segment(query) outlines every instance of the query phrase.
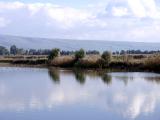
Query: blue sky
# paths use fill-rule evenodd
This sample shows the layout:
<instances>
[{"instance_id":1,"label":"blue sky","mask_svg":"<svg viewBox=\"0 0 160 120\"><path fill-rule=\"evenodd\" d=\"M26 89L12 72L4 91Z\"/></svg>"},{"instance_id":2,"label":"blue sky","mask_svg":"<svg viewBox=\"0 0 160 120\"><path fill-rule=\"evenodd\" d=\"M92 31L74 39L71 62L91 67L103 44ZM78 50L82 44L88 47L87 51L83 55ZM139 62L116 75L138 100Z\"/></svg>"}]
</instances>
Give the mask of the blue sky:
<instances>
[{"instance_id":1,"label":"blue sky","mask_svg":"<svg viewBox=\"0 0 160 120\"><path fill-rule=\"evenodd\" d=\"M0 33L3 34L17 35L21 36L38 37L55 38L78 39L100 40L123 41L156 42L160 42L160 37L159 33L160 29L160 0L15 0L0 0Z\"/></svg>"}]
</instances>

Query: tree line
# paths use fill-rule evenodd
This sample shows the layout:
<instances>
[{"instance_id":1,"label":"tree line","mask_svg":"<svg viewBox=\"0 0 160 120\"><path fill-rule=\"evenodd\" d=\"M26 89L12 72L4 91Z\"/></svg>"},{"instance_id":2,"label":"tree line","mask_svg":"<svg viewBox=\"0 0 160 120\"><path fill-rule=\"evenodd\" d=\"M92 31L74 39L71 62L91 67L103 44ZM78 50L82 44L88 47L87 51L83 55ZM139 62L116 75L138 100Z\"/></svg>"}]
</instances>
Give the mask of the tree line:
<instances>
[{"instance_id":1,"label":"tree line","mask_svg":"<svg viewBox=\"0 0 160 120\"><path fill-rule=\"evenodd\" d=\"M50 54L52 51L52 49L37 49L39 50L35 49L30 49L26 50L22 48L18 48L17 46L13 45L8 49L6 47L2 46L0 46L0 55L50 55ZM71 55L75 54L75 51L67 51L61 50L63 51L58 50L60 51L60 55ZM95 50L90 50L85 52L87 53L85 54L100 54L100 52Z\"/></svg>"},{"instance_id":2,"label":"tree line","mask_svg":"<svg viewBox=\"0 0 160 120\"><path fill-rule=\"evenodd\" d=\"M8 49L6 47L2 46L0 46L0 55L51 55L49 54L53 51L50 49L30 49L26 50L22 48L18 48L17 46L13 45ZM145 51L139 50L120 50L122 51L118 51L112 52L113 55L117 55L132 54L151 54L160 53L160 50L154 50L150 51L146 50ZM60 55L71 55L75 54L76 51L66 51L62 50L61 52L60 50ZM100 54L100 52L96 50L88 50L90 51L86 51L87 56L89 54Z\"/></svg>"},{"instance_id":3,"label":"tree line","mask_svg":"<svg viewBox=\"0 0 160 120\"><path fill-rule=\"evenodd\" d=\"M114 52L113 51L113 55L118 55L131 54L151 54L160 53L160 50L150 50L152 51L147 50L143 51L139 50L123 50Z\"/></svg>"}]
</instances>

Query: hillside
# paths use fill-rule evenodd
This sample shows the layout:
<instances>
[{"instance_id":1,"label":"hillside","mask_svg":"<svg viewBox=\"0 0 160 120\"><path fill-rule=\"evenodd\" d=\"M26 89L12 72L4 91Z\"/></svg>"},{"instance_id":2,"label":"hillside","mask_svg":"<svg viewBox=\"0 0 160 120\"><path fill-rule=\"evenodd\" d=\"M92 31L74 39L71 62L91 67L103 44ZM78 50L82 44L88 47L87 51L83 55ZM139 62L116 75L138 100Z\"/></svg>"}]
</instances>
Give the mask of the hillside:
<instances>
[{"instance_id":1,"label":"hillside","mask_svg":"<svg viewBox=\"0 0 160 120\"><path fill-rule=\"evenodd\" d=\"M145 50L156 50L160 49L160 43L151 43L133 42L127 42L109 41L102 41L82 40L78 40L60 39L55 39L39 38L21 37L17 36L1 35L0 36L0 45L7 47L10 47L11 45L15 45L20 48L26 48L24 49L32 48L39 49L43 49L47 48L48 49L55 48L59 48L65 50L76 50L82 48L83 48L86 50L100 50L98 51L111 50L113 51L118 50L124 50L133 49L138 50L136 49Z\"/></svg>"}]
</instances>

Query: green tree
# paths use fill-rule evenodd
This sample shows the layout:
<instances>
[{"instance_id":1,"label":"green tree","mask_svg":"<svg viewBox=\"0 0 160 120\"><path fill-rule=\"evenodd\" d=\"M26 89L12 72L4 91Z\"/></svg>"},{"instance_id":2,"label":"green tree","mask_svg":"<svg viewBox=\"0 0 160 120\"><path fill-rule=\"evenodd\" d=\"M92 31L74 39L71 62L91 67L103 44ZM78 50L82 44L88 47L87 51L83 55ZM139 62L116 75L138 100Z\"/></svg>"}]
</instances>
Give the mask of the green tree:
<instances>
[{"instance_id":1,"label":"green tree","mask_svg":"<svg viewBox=\"0 0 160 120\"><path fill-rule=\"evenodd\" d=\"M98 67L101 69L105 66L105 60L103 59L99 59L97 62Z\"/></svg>"},{"instance_id":2,"label":"green tree","mask_svg":"<svg viewBox=\"0 0 160 120\"><path fill-rule=\"evenodd\" d=\"M0 47L0 55L8 55L9 53L9 52L5 47L1 46Z\"/></svg>"},{"instance_id":3,"label":"green tree","mask_svg":"<svg viewBox=\"0 0 160 120\"><path fill-rule=\"evenodd\" d=\"M49 60L53 60L54 58L59 56L60 49L54 48L56 49L52 49L52 50L48 57Z\"/></svg>"},{"instance_id":4,"label":"green tree","mask_svg":"<svg viewBox=\"0 0 160 120\"><path fill-rule=\"evenodd\" d=\"M110 63L112 59L112 53L108 51L104 51L101 57L105 62L106 65L108 66Z\"/></svg>"},{"instance_id":5,"label":"green tree","mask_svg":"<svg viewBox=\"0 0 160 120\"><path fill-rule=\"evenodd\" d=\"M17 47L14 45L13 44L10 48L10 54L15 55L17 54Z\"/></svg>"},{"instance_id":6,"label":"green tree","mask_svg":"<svg viewBox=\"0 0 160 120\"><path fill-rule=\"evenodd\" d=\"M79 49L81 50L75 52L75 58L78 60L84 57L85 57L85 51L83 49Z\"/></svg>"}]
</instances>

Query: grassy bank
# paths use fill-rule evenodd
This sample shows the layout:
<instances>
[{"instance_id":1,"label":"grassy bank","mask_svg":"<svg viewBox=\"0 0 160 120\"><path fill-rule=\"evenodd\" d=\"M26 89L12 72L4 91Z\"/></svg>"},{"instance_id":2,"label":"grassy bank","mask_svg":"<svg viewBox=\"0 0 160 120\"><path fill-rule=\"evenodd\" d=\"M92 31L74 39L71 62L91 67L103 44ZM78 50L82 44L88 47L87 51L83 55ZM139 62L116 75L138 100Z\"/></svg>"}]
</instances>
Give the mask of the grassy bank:
<instances>
[{"instance_id":1,"label":"grassy bank","mask_svg":"<svg viewBox=\"0 0 160 120\"><path fill-rule=\"evenodd\" d=\"M47 56L37 56L39 55L33 56L1 56L0 59L0 66L7 65L5 64L16 65L30 65L49 66L59 67L68 68L74 68L93 69L122 69L132 71L147 71L160 72L160 56L159 54L145 55L112 55L108 63L100 54L99 54L95 55L86 55L80 58L76 58L76 56L74 55L59 55L50 60L49 61Z\"/></svg>"},{"instance_id":2,"label":"grassy bank","mask_svg":"<svg viewBox=\"0 0 160 120\"><path fill-rule=\"evenodd\" d=\"M3 65L8 65L6 64L11 65L46 65L48 61L47 56L33 56L27 55L29 56L23 55L18 56L20 55L14 55L16 56L10 55L12 56L0 56L0 63L1 67Z\"/></svg>"},{"instance_id":3,"label":"grassy bank","mask_svg":"<svg viewBox=\"0 0 160 120\"><path fill-rule=\"evenodd\" d=\"M160 55L154 55L154 54L152 55L116 55L112 56L111 61L108 63L102 59L101 55L87 55L84 57L80 59L76 60L77 59L73 56L63 56L57 57L50 62L51 67L52 66L63 67L73 67L87 69L118 69L132 71L145 71L160 72Z\"/></svg>"}]
</instances>

